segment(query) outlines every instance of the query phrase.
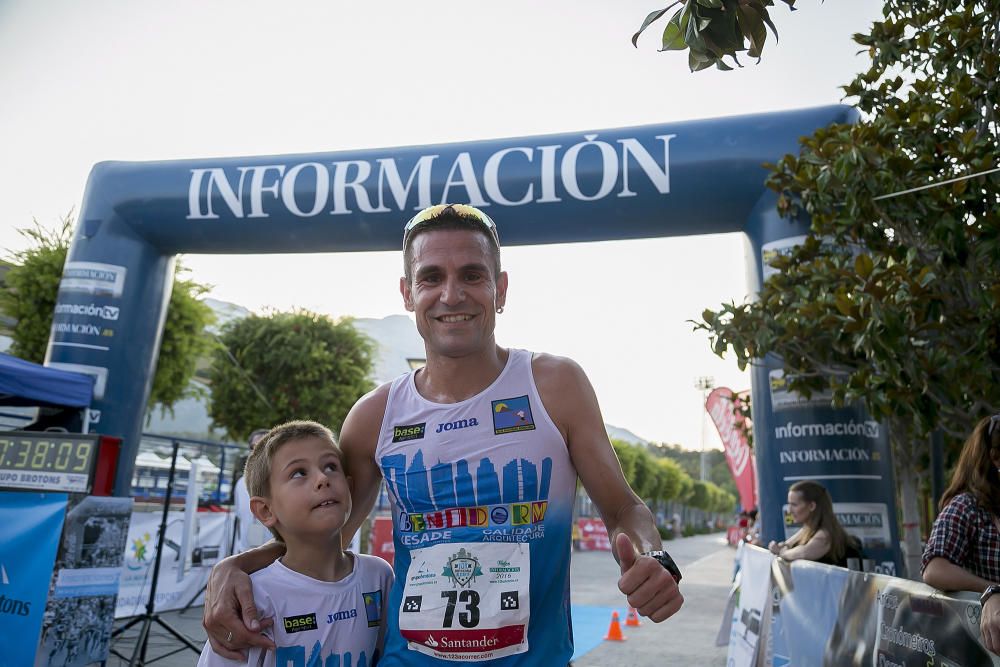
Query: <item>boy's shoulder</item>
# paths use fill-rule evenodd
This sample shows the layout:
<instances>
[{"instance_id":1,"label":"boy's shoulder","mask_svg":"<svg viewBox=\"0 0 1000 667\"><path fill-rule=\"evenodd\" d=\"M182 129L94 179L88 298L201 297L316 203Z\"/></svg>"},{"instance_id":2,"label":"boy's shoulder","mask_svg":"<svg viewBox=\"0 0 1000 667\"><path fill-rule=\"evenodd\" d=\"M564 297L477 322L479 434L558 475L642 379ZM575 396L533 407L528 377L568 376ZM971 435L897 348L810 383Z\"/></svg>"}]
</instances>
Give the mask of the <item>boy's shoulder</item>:
<instances>
[{"instance_id":1,"label":"boy's shoulder","mask_svg":"<svg viewBox=\"0 0 1000 667\"><path fill-rule=\"evenodd\" d=\"M378 571L392 571L392 566L384 559L378 556L356 553L352 551L351 554L355 557L357 566L364 569L372 569Z\"/></svg>"},{"instance_id":2,"label":"boy's shoulder","mask_svg":"<svg viewBox=\"0 0 1000 667\"><path fill-rule=\"evenodd\" d=\"M370 576L379 580L387 578L391 579L393 576L392 566L385 560L377 556L365 554L358 554L351 552L355 559L355 567L358 573L362 577L366 577Z\"/></svg>"}]
</instances>

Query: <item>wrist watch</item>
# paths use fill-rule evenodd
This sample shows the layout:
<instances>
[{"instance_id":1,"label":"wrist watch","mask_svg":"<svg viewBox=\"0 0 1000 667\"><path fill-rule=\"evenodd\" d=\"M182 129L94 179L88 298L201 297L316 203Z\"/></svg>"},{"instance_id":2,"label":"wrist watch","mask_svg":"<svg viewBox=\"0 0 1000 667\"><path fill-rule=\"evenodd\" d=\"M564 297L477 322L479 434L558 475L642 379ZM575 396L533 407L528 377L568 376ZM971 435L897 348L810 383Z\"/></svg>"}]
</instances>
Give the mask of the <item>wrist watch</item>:
<instances>
[{"instance_id":1,"label":"wrist watch","mask_svg":"<svg viewBox=\"0 0 1000 667\"><path fill-rule=\"evenodd\" d=\"M642 553L643 556L648 556L658 561L673 577L678 584L682 578L681 572L676 564L669 554L663 550L656 550ZM1000 591L1000 586L996 586L999 593Z\"/></svg>"},{"instance_id":2,"label":"wrist watch","mask_svg":"<svg viewBox=\"0 0 1000 667\"><path fill-rule=\"evenodd\" d=\"M985 606L986 602L995 594L1000 593L1000 585L996 584L992 584L986 588L983 592L980 597L980 602L981 606Z\"/></svg>"}]
</instances>

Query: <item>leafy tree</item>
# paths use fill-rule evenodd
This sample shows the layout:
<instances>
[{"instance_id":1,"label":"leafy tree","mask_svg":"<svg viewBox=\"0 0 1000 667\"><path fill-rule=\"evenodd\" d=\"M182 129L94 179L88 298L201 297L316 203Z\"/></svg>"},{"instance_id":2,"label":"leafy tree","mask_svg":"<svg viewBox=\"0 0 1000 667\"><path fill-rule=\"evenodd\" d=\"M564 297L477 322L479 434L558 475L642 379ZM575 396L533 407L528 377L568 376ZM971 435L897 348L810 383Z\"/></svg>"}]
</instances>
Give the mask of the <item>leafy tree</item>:
<instances>
[{"instance_id":1,"label":"leafy tree","mask_svg":"<svg viewBox=\"0 0 1000 667\"><path fill-rule=\"evenodd\" d=\"M354 327L350 319L333 320L325 316L302 310L261 316L255 315L231 322L224 328L208 374L212 385L210 414L215 424L225 429L230 437L244 441L253 430L296 419L313 419L338 432L347 413L357 399L373 387L370 377L374 343Z\"/></svg>"},{"instance_id":2,"label":"leafy tree","mask_svg":"<svg viewBox=\"0 0 1000 667\"><path fill-rule=\"evenodd\" d=\"M633 447L637 453L635 470L631 483L634 491L642 498L650 499L654 497L657 485L655 464L652 458L644 448L638 447Z\"/></svg>"},{"instance_id":3,"label":"leafy tree","mask_svg":"<svg viewBox=\"0 0 1000 667\"><path fill-rule=\"evenodd\" d=\"M49 230L34 222L33 227L19 230L33 245L23 250L12 253L12 264L4 277L4 283L0 292L0 309L17 323L12 332L11 354L34 363L43 363L50 334L60 281L73 232L73 219L71 213L64 217L57 228ZM203 331L214 319L211 309L198 299L208 288L193 281L175 278L166 318L160 352L148 406L169 410L175 403L196 391L190 385L197 360L209 351L211 340ZM177 275L185 270L178 267Z\"/></svg>"},{"instance_id":4,"label":"leafy tree","mask_svg":"<svg viewBox=\"0 0 1000 667\"><path fill-rule=\"evenodd\" d=\"M62 219L58 228L50 230L33 221L33 227L19 230L20 234L34 244L27 249L11 253L11 265L4 278L4 284L0 292L0 308L7 316L16 321L16 325L11 333L12 342L10 351L13 355L31 362L43 363L49 338L59 285L72 233L72 213Z\"/></svg>"},{"instance_id":5,"label":"leafy tree","mask_svg":"<svg viewBox=\"0 0 1000 667\"><path fill-rule=\"evenodd\" d=\"M812 237L792 253L771 263L781 271L766 282L756 302L724 305L718 311L706 310L699 327L709 332L716 352L733 351L741 367L771 352L781 356L790 388L807 394L830 385L837 405L861 400L875 417L888 423L900 474L904 530L911 574L919 554L914 464L935 428L959 439L979 417L1000 410L1000 398L988 390L1000 382L1000 184L997 174L1000 49L1000 0L918 2L886 1L882 20L854 38L869 54L870 66L843 89L864 115L860 123L828 127L803 140L799 156L788 155L773 166L768 185L779 193L778 210L791 219L804 213L811 217Z\"/></svg>"},{"instance_id":6,"label":"leafy tree","mask_svg":"<svg viewBox=\"0 0 1000 667\"><path fill-rule=\"evenodd\" d=\"M671 9L678 7L667 22L662 35L660 51L688 50L690 71L695 72L714 65L721 70L733 70L733 67L723 60L728 55L737 66L742 67L737 57L738 53L746 52L749 57L760 58L767 36L766 24L777 35L776 29L770 17L768 8L774 5L773 0L675 0L662 9L656 10L647 15L638 31L632 37L633 45L637 45L638 38L647 28L662 17ZM791 8L796 0L783 0Z\"/></svg>"},{"instance_id":7,"label":"leafy tree","mask_svg":"<svg viewBox=\"0 0 1000 667\"><path fill-rule=\"evenodd\" d=\"M634 491L642 498L655 503L676 500L684 501L690 493L693 480L676 460L652 455L644 448L621 440L612 439L612 443L622 467L624 476Z\"/></svg>"},{"instance_id":8,"label":"leafy tree","mask_svg":"<svg viewBox=\"0 0 1000 667\"><path fill-rule=\"evenodd\" d=\"M615 439L611 439L612 445L621 465L623 474L626 480L632 485L635 475L636 463L638 456L638 448L626 441Z\"/></svg>"},{"instance_id":9,"label":"leafy tree","mask_svg":"<svg viewBox=\"0 0 1000 667\"><path fill-rule=\"evenodd\" d=\"M213 349L213 340L205 330L215 319L213 311L200 298L208 291L208 287L191 280L180 278L187 270L178 265L168 305L167 316L161 340L157 364L152 386L149 404L166 410L182 399L195 394L198 390L190 381L195 376L197 363Z\"/></svg>"},{"instance_id":10,"label":"leafy tree","mask_svg":"<svg viewBox=\"0 0 1000 667\"><path fill-rule=\"evenodd\" d=\"M684 488L684 478L691 479L678 463L672 459L655 457L653 461L657 472L656 477L657 483L653 497L660 501L669 501L679 498Z\"/></svg>"}]
</instances>

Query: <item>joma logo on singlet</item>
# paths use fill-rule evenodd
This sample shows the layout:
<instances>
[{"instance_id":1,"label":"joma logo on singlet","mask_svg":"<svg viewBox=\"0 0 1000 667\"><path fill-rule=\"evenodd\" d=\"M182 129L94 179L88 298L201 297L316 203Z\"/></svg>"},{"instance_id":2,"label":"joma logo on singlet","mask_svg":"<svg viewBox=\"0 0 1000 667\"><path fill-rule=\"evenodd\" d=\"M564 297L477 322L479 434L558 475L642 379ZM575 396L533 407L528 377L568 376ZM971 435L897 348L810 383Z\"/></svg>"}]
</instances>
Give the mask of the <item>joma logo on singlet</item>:
<instances>
[{"instance_id":1,"label":"joma logo on singlet","mask_svg":"<svg viewBox=\"0 0 1000 667\"><path fill-rule=\"evenodd\" d=\"M470 419L462 419L447 423L438 424L435 434L453 430L457 430L467 428L473 426L478 426L478 421L475 417Z\"/></svg>"},{"instance_id":2,"label":"joma logo on singlet","mask_svg":"<svg viewBox=\"0 0 1000 667\"><path fill-rule=\"evenodd\" d=\"M419 424L394 426L392 442L395 443L419 439L423 438L425 433L426 423Z\"/></svg>"}]
</instances>

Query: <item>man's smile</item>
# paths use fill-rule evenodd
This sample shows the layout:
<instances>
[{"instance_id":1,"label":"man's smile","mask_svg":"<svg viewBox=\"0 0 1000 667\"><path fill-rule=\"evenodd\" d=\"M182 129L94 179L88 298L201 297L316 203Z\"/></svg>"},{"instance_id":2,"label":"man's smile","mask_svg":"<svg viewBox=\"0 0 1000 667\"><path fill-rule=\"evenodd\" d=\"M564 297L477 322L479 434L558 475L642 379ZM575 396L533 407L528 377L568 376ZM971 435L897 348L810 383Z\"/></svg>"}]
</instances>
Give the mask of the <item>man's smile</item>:
<instances>
[{"instance_id":1,"label":"man's smile","mask_svg":"<svg viewBox=\"0 0 1000 667\"><path fill-rule=\"evenodd\" d=\"M435 318L444 323L457 323L471 320L475 316L467 314L449 314L447 315L437 316L439 317Z\"/></svg>"}]
</instances>

